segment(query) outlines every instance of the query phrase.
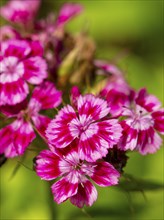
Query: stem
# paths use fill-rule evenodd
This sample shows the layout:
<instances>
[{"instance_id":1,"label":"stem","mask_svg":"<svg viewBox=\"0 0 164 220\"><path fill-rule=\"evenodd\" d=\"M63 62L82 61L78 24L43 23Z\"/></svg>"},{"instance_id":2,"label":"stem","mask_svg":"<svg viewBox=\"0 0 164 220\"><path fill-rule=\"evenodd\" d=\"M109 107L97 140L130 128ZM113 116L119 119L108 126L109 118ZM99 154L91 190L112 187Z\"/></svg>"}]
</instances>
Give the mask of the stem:
<instances>
[{"instance_id":1,"label":"stem","mask_svg":"<svg viewBox=\"0 0 164 220\"><path fill-rule=\"evenodd\" d=\"M51 185L51 182L46 182L48 194L48 198L47 198L49 209L50 216L50 220L57 220L57 206L53 199L53 195L51 191L51 187L50 189Z\"/></svg>"}]
</instances>

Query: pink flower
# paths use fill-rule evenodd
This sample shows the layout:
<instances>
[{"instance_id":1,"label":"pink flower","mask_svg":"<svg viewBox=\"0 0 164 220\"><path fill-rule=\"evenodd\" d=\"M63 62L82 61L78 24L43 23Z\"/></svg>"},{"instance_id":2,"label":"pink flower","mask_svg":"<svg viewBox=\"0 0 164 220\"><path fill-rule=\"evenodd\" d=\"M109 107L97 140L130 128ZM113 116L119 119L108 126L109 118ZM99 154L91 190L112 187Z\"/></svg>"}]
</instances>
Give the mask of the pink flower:
<instances>
[{"instance_id":1,"label":"pink flower","mask_svg":"<svg viewBox=\"0 0 164 220\"><path fill-rule=\"evenodd\" d=\"M54 146L54 148L64 148L68 146L72 142L76 139L80 142L78 144L79 150L79 157L80 159L92 162L103 157L108 153L108 149L113 147L113 145L117 144L121 136L121 127L116 119L105 119L109 112L107 102L102 99L98 98L91 94L88 94L84 96L80 95L77 99L77 109L74 109L70 104L61 109L55 118L50 123L46 131L46 135L50 144Z\"/></svg>"},{"instance_id":2,"label":"pink flower","mask_svg":"<svg viewBox=\"0 0 164 220\"><path fill-rule=\"evenodd\" d=\"M1 67L0 72L0 105L13 105L18 103L25 99L29 91L27 82L31 84L37 85L41 83L47 76L47 66L45 61L42 57L43 53L43 50L41 46L38 42L32 42L30 43L26 41L20 40L7 40L9 41L2 42L0 46L1 46L0 64Z\"/></svg>"},{"instance_id":3,"label":"pink flower","mask_svg":"<svg viewBox=\"0 0 164 220\"><path fill-rule=\"evenodd\" d=\"M157 98L155 96L147 94L146 89L141 89L136 95L136 96L131 106L131 108L125 108L124 111L123 115L127 117L125 120L121 121L121 123L123 130L123 135L121 139L119 144L119 148L123 150L137 150L143 155L145 155L149 153L154 153L158 150L162 143L162 139L156 131L157 131L162 134L164 134L164 109L159 109L161 105Z\"/></svg>"},{"instance_id":4,"label":"pink flower","mask_svg":"<svg viewBox=\"0 0 164 220\"><path fill-rule=\"evenodd\" d=\"M107 75L111 75L111 74L116 76L120 76L118 77L122 76L122 73L120 69L115 65L111 63L106 62L108 61L99 60L95 60L94 63L94 64L100 71L97 73L101 75L105 73Z\"/></svg>"},{"instance_id":5,"label":"pink flower","mask_svg":"<svg viewBox=\"0 0 164 220\"><path fill-rule=\"evenodd\" d=\"M61 26L59 27L63 26L71 19L82 12L83 10L83 9L82 5L73 3L68 3L64 4L59 13L58 17L57 18L56 25L57 27Z\"/></svg>"},{"instance_id":6,"label":"pink flower","mask_svg":"<svg viewBox=\"0 0 164 220\"><path fill-rule=\"evenodd\" d=\"M7 20L11 22L17 23L19 24L23 24L25 25L32 22L32 19L33 21L35 17L40 5L40 0L33 0L30 4L29 0L10 0L7 4L0 8L0 15L6 19Z\"/></svg>"},{"instance_id":7,"label":"pink flower","mask_svg":"<svg viewBox=\"0 0 164 220\"><path fill-rule=\"evenodd\" d=\"M13 122L0 130L0 139L1 141L0 154L5 154L6 157L14 157L23 154L25 150L28 146L33 140L36 136L34 130L34 128L38 130L38 133L43 137L45 136L44 132L50 120L47 116L41 115L39 112L40 110L53 108L57 106L61 103L61 92L57 91L52 82L44 82L43 84L35 88L33 92L32 96L28 104L25 99L25 101L14 106L3 106L0 108L1 112L9 118L16 118Z\"/></svg>"},{"instance_id":8,"label":"pink flower","mask_svg":"<svg viewBox=\"0 0 164 220\"><path fill-rule=\"evenodd\" d=\"M120 175L118 171L110 164L107 162L102 161L98 162L94 162L92 163L80 160L77 147L76 142L75 142L67 148L62 151L61 156L58 155L49 150L45 150L40 153L36 158L35 163L35 168L38 176L47 181L62 177L58 180L52 185L51 189L54 196L54 200L59 204L70 198L71 203L80 208L81 208L85 205L90 207L94 203L97 198L97 191L91 182L90 179L94 181L98 186L104 187L118 184L118 179Z\"/></svg>"},{"instance_id":9,"label":"pink flower","mask_svg":"<svg viewBox=\"0 0 164 220\"><path fill-rule=\"evenodd\" d=\"M7 25L0 27L0 42L3 41L10 39L18 39L20 38L20 34L13 28L10 26Z\"/></svg>"},{"instance_id":10,"label":"pink flower","mask_svg":"<svg viewBox=\"0 0 164 220\"><path fill-rule=\"evenodd\" d=\"M105 98L107 102L110 107L110 111L112 115L113 116L117 117L121 115L124 110L125 105L127 107L131 106L130 105L130 103L134 95L134 92L130 87L123 77L124 76L111 76L108 81L106 85L102 90L100 93L100 96Z\"/></svg>"}]
</instances>

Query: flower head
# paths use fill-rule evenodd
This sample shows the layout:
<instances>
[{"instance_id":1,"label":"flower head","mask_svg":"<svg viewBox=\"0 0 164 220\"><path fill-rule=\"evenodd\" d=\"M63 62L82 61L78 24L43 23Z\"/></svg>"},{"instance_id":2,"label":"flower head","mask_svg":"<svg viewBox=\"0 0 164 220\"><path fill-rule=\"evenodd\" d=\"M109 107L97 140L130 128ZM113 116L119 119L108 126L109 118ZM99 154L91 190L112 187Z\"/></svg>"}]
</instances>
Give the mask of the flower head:
<instances>
[{"instance_id":1,"label":"flower head","mask_svg":"<svg viewBox=\"0 0 164 220\"><path fill-rule=\"evenodd\" d=\"M136 95L136 96L132 103L131 108L125 108L123 114L127 118L120 122L122 123L121 124L123 129L123 135L121 139L119 144L119 148L123 150L137 150L143 155L150 153L155 153L159 148L162 143L162 140L157 131L162 134L164 134L164 111L163 109L159 109L161 104L155 96L147 94L146 90L145 89L141 89Z\"/></svg>"},{"instance_id":2,"label":"flower head","mask_svg":"<svg viewBox=\"0 0 164 220\"><path fill-rule=\"evenodd\" d=\"M14 157L23 154L25 150L28 146L33 140L36 136L34 131L34 127L43 138L45 136L44 132L50 120L48 117L40 114L40 110L53 108L57 106L61 103L61 92L57 91L52 82L45 82L34 89L33 93L28 104L26 100L23 102L11 107L7 105L1 107L0 110L9 118L17 118L13 122L0 130L0 139L1 141L0 154L5 154L6 157Z\"/></svg>"},{"instance_id":3,"label":"flower head","mask_svg":"<svg viewBox=\"0 0 164 220\"><path fill-rule=\"evenodd\" d=\"M22 40L18 40L9 40L1 43L0 48L1 46L0 65L1 66L0 73L0 105L14 105L24 100L29 92L29 90L27 82L31 84L37 85L42 83L47 76L47 66L45 61L42 57L43 53L43 50L41 46L38 42L29 42Z\"/></svg>"},{"instance_id":4,"label":"flower head","mask_svg":"<svg viewBox=\"0 0 164 220\"><path fill-rule=\"evenodd\" d=\"M35 20L34 19L39 8L40 2L40 0L33 0L32 4L29 3L29 0L22 0L24 1L18 0L10 0L7 4L0 8L0 15L6 19L7 20L14 23L23 24L27 24L33 20Z\"/></svg>"},{"instance_id":5,"label":"flower head","mask_svg":"<svg viewBox=\"0 0 164 220\"><path fill-rule=\"evenodd\" d=\"M108 149L113 147L113 145L117 144L121 136L121 127L116 119L105 119L109 112L109 108L106 101L102 99L98 98L91 94L88 94L83 96L81 95L77 97L77 109L72 107L71 105L67 105L61 109L55 118L50 123L46 131L46 135L50 144L55 148L65 148L76 139L78 140L79 152L79 158L83 160L90 161L95 161L103 157L108 153Z\"/></svg>"},{"instance_id":6,"label":"flower head","mask_svg":"<svg viewBox=\"0 0 164 220\"><path fill-rule=\"evenodd\" d=\"M67 149L63 149L61 156L58 155L49 150L45 150L40 153L36 158L35 163L35 169L38 176L47 181L55 179L59 177L61 178L52 185L51 189L54 196L54 200L59 204L70 198L71 203L81 208L85 205L90 206L94 203L97 198L97 191L93 184L89 181L92 180L98 185L102 187L114 185L118 184L118 179L120 175L118 171L110 164L104 161L91 163L91 162L82 161L79 157L77 144L75 140Z\"/></svg>"}]
</instances>

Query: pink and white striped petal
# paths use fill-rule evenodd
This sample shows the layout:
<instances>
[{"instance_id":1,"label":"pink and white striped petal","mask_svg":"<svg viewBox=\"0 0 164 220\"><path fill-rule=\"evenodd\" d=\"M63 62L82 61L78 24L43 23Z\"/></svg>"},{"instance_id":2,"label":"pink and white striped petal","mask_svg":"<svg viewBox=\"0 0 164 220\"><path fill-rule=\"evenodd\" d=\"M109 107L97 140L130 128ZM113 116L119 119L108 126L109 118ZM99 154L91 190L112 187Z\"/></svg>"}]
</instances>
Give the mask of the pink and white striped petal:
<instances>
[{"instance_id":1,"label":"pink and white striped petal","mask_svg":"<svg viewBox=\"0 0 164 220\"><path fill-rule=\"evenodd\" d=\"M48 139L49 143L53 145L58 148L63 148L70 144L75 138L75 137L71 135L71 132L69 132L69 124L73 119L77 117L75 112L73 108L69 105L67 105L59 111L59 112L55 119L54 119L50 122L46 131L46 136Z\"/></svg>"},{"instance_id":2,"label":"pink and white striped petal","mask_svg":"<svg viewBox=\"0 0 164 220\"><path fill-rule=\"evenodd\" d=\"M46 130L49 123L50 123L51 119L46 116L45 116L38 114L34 116L32 116L32 120L37 130L41 136L42 137L46 137L45 130Z\"/></svg>"},{"instance_id":3,"label":"pink and white striped petal","mask_svg":"<svg viewBox=\"0 0 164 220\"><path fill-rule=\"evenodd\" d=\"M90 117L92 121L100 119L106 116L109 112L109 108L107 102L102 99L98 98L91 94L88 94L84 96L79 96L78 100L77 101L77 105L79 116L80 121L82 121L85 114L88 117Z\"/></svg>"},{"instance_id":4,"label":"pink and white striped petal","mask_svg":"<svg viewBox=\"0 0 164 220\"><path fill-rule=\"evenodd\" d=\"M30 123L23 121L25 120L20 119L20 120L18 119L11 124L0 130L1 148L0 153L4 153L6 157L13 157L18 156L23 154L25 150L35 137L36 136Z\"/></svg>"},{"instance_id":5,"label":"pink and white striped petal","mask_svg":"<svg viewBox=\"0 0 164 220\"><path fill-rule=\"evenodd\" d=\"M65 201L77 193L78 187L78 182L71 182L68 180L68 176L70 176L68 175L65 177L64 177L52 185L51 190L52 188L52 192L54 196L54 200L59 204Z\"/></svg>"},{"instance_id":6,"label":"pink and white striped petal","mask_svg":"<svg viewBox=\"0 0 164 220\"><path fill-rule=\"evenodd\" d=\"M153 127L151 127L145 130L141 130L138 134L138 138L136 150L137 150L143 155L145 155L149 153L153 154L154 153L159 149L162 143L162 140L158 134L154 131Z\"/></svg>"},{"instance_id":7,"label":"pink and white striped petal","mask_svg":"<svg viewBox=\"0 0 164 220\"><path fill-rule=\"evenodd\" d=\"M147 110L149 112L155 111L159 109L161 106L161 104L159 100L153 95L147 93L146 89L142 88L144 89L139 90L136 97L136 104L140 105L141 106Z\"/></svg>"},{"instance_id":8,"label":"pink and white striped petal","mask_svg":"<svg viewBox=\"0 0 164 220\"><path fill-rule=\"evenodd\" d=\"M43 109L48 109L57 107L61 102L62 100L61 96L62 96L61 92L56 89L54 84L52 82L46 81L48 82L44 82L39 86L37 86L34 90L32 94L32 96L31 100L34 99L34 103L36 101L40 103L40 108Z\"/></svg>"},{"instance_id":9,"label":"pink and white striped petal","mask_svg":"<svg viewBox=\"0 0 164 220\"><path fill-rule=\"evenodd\" d=\"M136 148L137 144L138 134L138 130L130 126L129 127L129 123L131 123L134 121L130 119L129 118L128 122L124 121L121 121L120 123L123 129L122 134L122 138L121 138L119 143L118 145L119 149L126 151L127 150L134 150Z\"/></svg>"},{"instance_id":10,"label":"pink and white striped petal","mask_svg":"<svg viewBox=\"0 0 164 220\"><path fill-rule=\"evenodd\" d=\"M95 201L96 201L97 197L97 191L95 187L94 187L90 181L86 180L87 181L78 184L78 189L77 194L76 194L70 198L71 203L80 208L83 208L84 205L88 206L92 206Z\"/></svg>"},{"instance_id":11,"label":"pink and white striped petal","mask_svg":"<svg viewBox=\"0 0 164 220\"><path fill-rule=\"evenodd\" d=\"M31 50L30 46L28 42L23 40L11 39L13 40L10 40L2 42L0 46L1 46L1 53L2 53L4 57L16 57L22 60L23 59L31 52Z\"/></svg>"},{"instance_id":12,"label":"pink and white striped petal","mask_svg":"<svg viewBox=\"0 0 164 220\"><path fill-rule=\"evenodd\" d=\"M28 86L24 80L20 78L16 81L8 83L2 84L0 82L0 105L14 105L21 102L22 101L26 98L29 92Z\"/></svg>"},{"instance_id":13,"label":"pink and white striped petal","mask_svg":"<svg viewBox=\"0 0 164 220\"><path fill-rule=\"evenodd\" d=\"M47 65L44 59L38 56L34 56L36 57L32 57L25 60L23 62L25 68L25 72L24 77L29 83L37 85L43 82L44 79L47 78Z\"/></svg>"},{"instance_id":14,"label":"pink and white striped petal","mask_svg":"<svg viewBox=\"0 0 164 220\"><path fill-rule=\"evenodd\" d=\"M48 150L45 150L41 152L40 153L36 158L35 163L35 168L37 175L41 177L41 179L47 180L48 181L56 178L60 176L61 174L60 170L59 169L59 161L60 161L59 157L55 155L55 154Z\"/></svg>"},{"instance_id":15,"label":"pink and white striped petal","mask_svg":"<svg viewBox=\"0 0 164 220\"><path fill-rule=\"evenodd\" d=\"M92 180L94 180L96 184L97 184L102 187L110 186L118 184L118 179L120 176L119 172L110 164L106 162L97 162L96 164L95 162L94 172L93 170L93 174L94 175L90 176Z\"/></svg>"},{"instance_id":16,"label":"pink and white striped petal","mask_svg":"<svg viewBox=\"0 0 164 220\"><path fill-rule=\"evenodd\" d=\"M88 126L87 130L82 133L80 137L79 144L79 155L80 159L92 162L96 161L96 160L106 156L108 152L108 149L113 147L116 143L117 144L122 134L122 129L117 120L115 119L110 119L112 120L108 120L91 124Z\"/></svg>"},{"instance_id":17,"label":"pink and white striped petal","mask_svg":"<svg viewBox=\"0 0 164 220\"><path fill-rule=\"evenodd\" d=\"M154 128L162 134L164 134L164 109L163 109L156 111L151 114L154 120Z\"/></svg>"}]
</instances>

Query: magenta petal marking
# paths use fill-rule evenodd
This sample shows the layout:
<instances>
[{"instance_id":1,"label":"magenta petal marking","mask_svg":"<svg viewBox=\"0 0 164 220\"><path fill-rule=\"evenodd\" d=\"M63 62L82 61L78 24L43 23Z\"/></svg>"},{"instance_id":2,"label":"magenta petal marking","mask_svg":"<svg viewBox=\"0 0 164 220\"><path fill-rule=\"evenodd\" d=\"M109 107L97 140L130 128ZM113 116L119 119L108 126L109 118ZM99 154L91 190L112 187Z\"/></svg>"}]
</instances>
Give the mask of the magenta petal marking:
<instances>
[{"instance_id":1,"label":"magenta petal marking","mask_svg":"<svg viewBox=\"0 0 164 220\"><path fill-rule=\"evenodd\" d=\"M138 133L137 129L133 129L135 128L129 126L126 122L127 121L121 121L122 129L123 127L122 137L119 143L119 145L118 145L121 150L134 150L136 148L137 144Z\"/></svg>"},{"instance_id":2,"label":"magenta petal marking","mask_svg":"<svg viewBox=\"0 0 164 220\"><path fill-rule=\"evenodd\" d=\"M154 120L154 128L162 134L164 134L164 109L161 109L161 110L153 112L152 115L152 116Z\"/></svg>"},{"instance_id":3,"label":"magenta petal marking","mask_svg":"<svg viewBox=\"0 0 164 220\"><path fill-rule=\"evenodd\" d=\"M52 190L52 192L54 196L54 200L59 204L63 202L77 193L78 187L78 183L72 183L67 180L68 179L63 177L62 179L53 184L51 188Z\"/></svg>"},{"instance_id":4,"label":"magenta petal marking","mask_svg":"<svg viewBox=\"0 0 164 220\"><path fill-rule=\"evenodd\" d=\"M161 104L157 98L158 97L156 97L153 95L147 93L146 89L142 88L144 89L141 89L138 93L135 101L137 102L135 103L141 106L147 110L149 112L154 111L160 108Z\"/></svg>"},{"instance_id":5,"label":"magenta petal marking","mask_svg":"<svg viewBox=\"0 0 164 220\"><path fill-rule=\"evenodd\" d=\"M83 115L87 115L86 116L91 118L93 121L96 120L100 119L106 116L109 112L109 110L107 102L102 99L98 98L91 94L88 94L84 96L79 96L78 100L77 101L77 106L80 120L82 120Z\"/></svg>"},{"instance_id":6,"label":"magenta petal marking","mask_svg":"<svg viewBox=\"0 0 164 220\"><path fill-rule=\"evenodd\" d=\"M45 130L46 130L49 123L50 123L51 119L46 116L45 116L38 114L36 116L32 116L32 121L33 119L34 124L36 127L36 128L40 134L41 136L45 137Z\"/></svg>"},{"instance_id":7,"label":"magenta petal marking","mask_svg":"<svg viewBox=\"0 0 164 220\"><path fill-rule=\"evenodd\" d=\"M83 208L84 205L88 206L92 206L92 204L96 201L97 197L97 191L95 187L94 187L90 181L86 180L86 181L80 184L78 184L78 189L77 194L76 194L70 198L71 203L80 208Z\"/></svg>"},{"instance_id":8,"label":"magenta petal marking","mask_svg":"<svg viewBox=\"0 0 164 220\"><path fill-rule=\"evenodd\" d=\"M61 96L62 95L61 92L56 89L53 83L49 82L45 82L39 86L37 86L34 90L32 95L32 99L34 99L34 103L36 101L40 103L41 109L48 109L57 107L61 102L62 101Z\"/></svg>"},{"instance_id":9,"label":"magenta petal marking","mask_svg":"<svg viewBox=\"0 0 164 220\"><path fill-rule=\"evenodd\" d=\"M74 138L69 130L69 124L73 119L77 117L75 112L73 108L69 105L66 106L60 110L59 114L57 115L55 119L54 119L50 122L46 131L46 136L48 139L50 144L51 144L58 148L63 148L70 144L74 139Z\"/></svg>"},{"instance_id":10,"label":"magenta petal marking","mask_svg":"<svg viewBox=\"0 0 164 220\"><path fill-rule=\"evenodd\" d=\"M7 4L0 8L0 15L6 19L7 20L14 23L26 24L30 21L34 19L35 16L40 4L40 0L37 0L33 1L33 4L29 4L29 0L17 1L19 0L10 0Z\"/></svg>"},{"instance_id":11,"label":"magenta petal marking","mask_svg":"<svg viewBox=\"0 0 164 220\"><path fill-rule=\"evenodd\" d=\"M24 100L29 92L27 84L21 79L18 79L17 81L9 83L3 84L0 83L0 105L6 105L6 104L10 105L14 105Z\"/></svg>"},{"instance_id":12,"label":"magenta petal marking","mask_svg":"<svg viewBox=\"0 0 164 220\"><path fill-rule=\"evenodd\" d=\"M92 180L94 180L98 185L103 187L108 186L114 185L118 184L118 179L120 176L119 172L110 164L106 162L98 162L100 163L95 163L95 167L94 169L92 177L91 175Z\"/></svg>"},{"instance_id":13,"label":"magenta petal marking","mask_svg":"<svg viewBox=\"0 0 164 220\"><path fill-rule=\"evenodd\" d=\"M37 84L35 85L42 83L42 82L47 76L47 65L44 59L38 56L37 56L24 60L23 64L24 62L25 72L24 77L28 82L32 84Z\"/></svg>"},{"instance_id":14,"label":"magenta petal marking","mask_svg":"<svg viewBox=\"0 0 164 220\"><path fill-rule=\"evenodd\" d=\"M121 132L122 130L121 126L119 125L117 120L113 119L112 120L108 120L91 124L88 126L87 130L82 133L80 137L79 144L79 155L80 159L85 160L92 162L93 162L103 157L108 153L108 149L113 147L113 145L117 144L122 134Z\"/></svg>"},{"instance_id":15,"label":"magenta petal marking","mask_svg":"<svg viewBox=\"0 0 164 220\"><path fill-rule=\"evenodd\" d=\"M31 49L29 43L27 41L21 40L11 39L13 40L7 40L9 41L2 42L1 47L1 51L5 58L6 57L16 57L20 59L22 59L26 58L26 57L31 51Z\"/></svg>"},{"instance_id":16,"label":"magenta petal marking","mask_svg":"<svg viewBox=\"0 0 164 220\"><path fill-rule=\"evenodd\" d=\"M11 124L0 130L1 148L3 153L4 153L6 157L14 157L23 154L25 150L35 137L36 136L30 123L26 122L22 120L16 120Z\"/></svg>"},{"instance_id":17,"label":"magenta petal marking","mask_svg":"<svg viewBox=\"0 0 164 220\"><path fill-rule=\"evenodd\" d=\"M59 157L54 154L51 151L47 150L43 150L36 158L36 162L35 160L36 165L35 168L37 175L41 177L41 179L47 180L51 180L56 178L60 176L61 174L60 170L59 169L59 161L60 161Z\"/></svg>"}]
</instances>

